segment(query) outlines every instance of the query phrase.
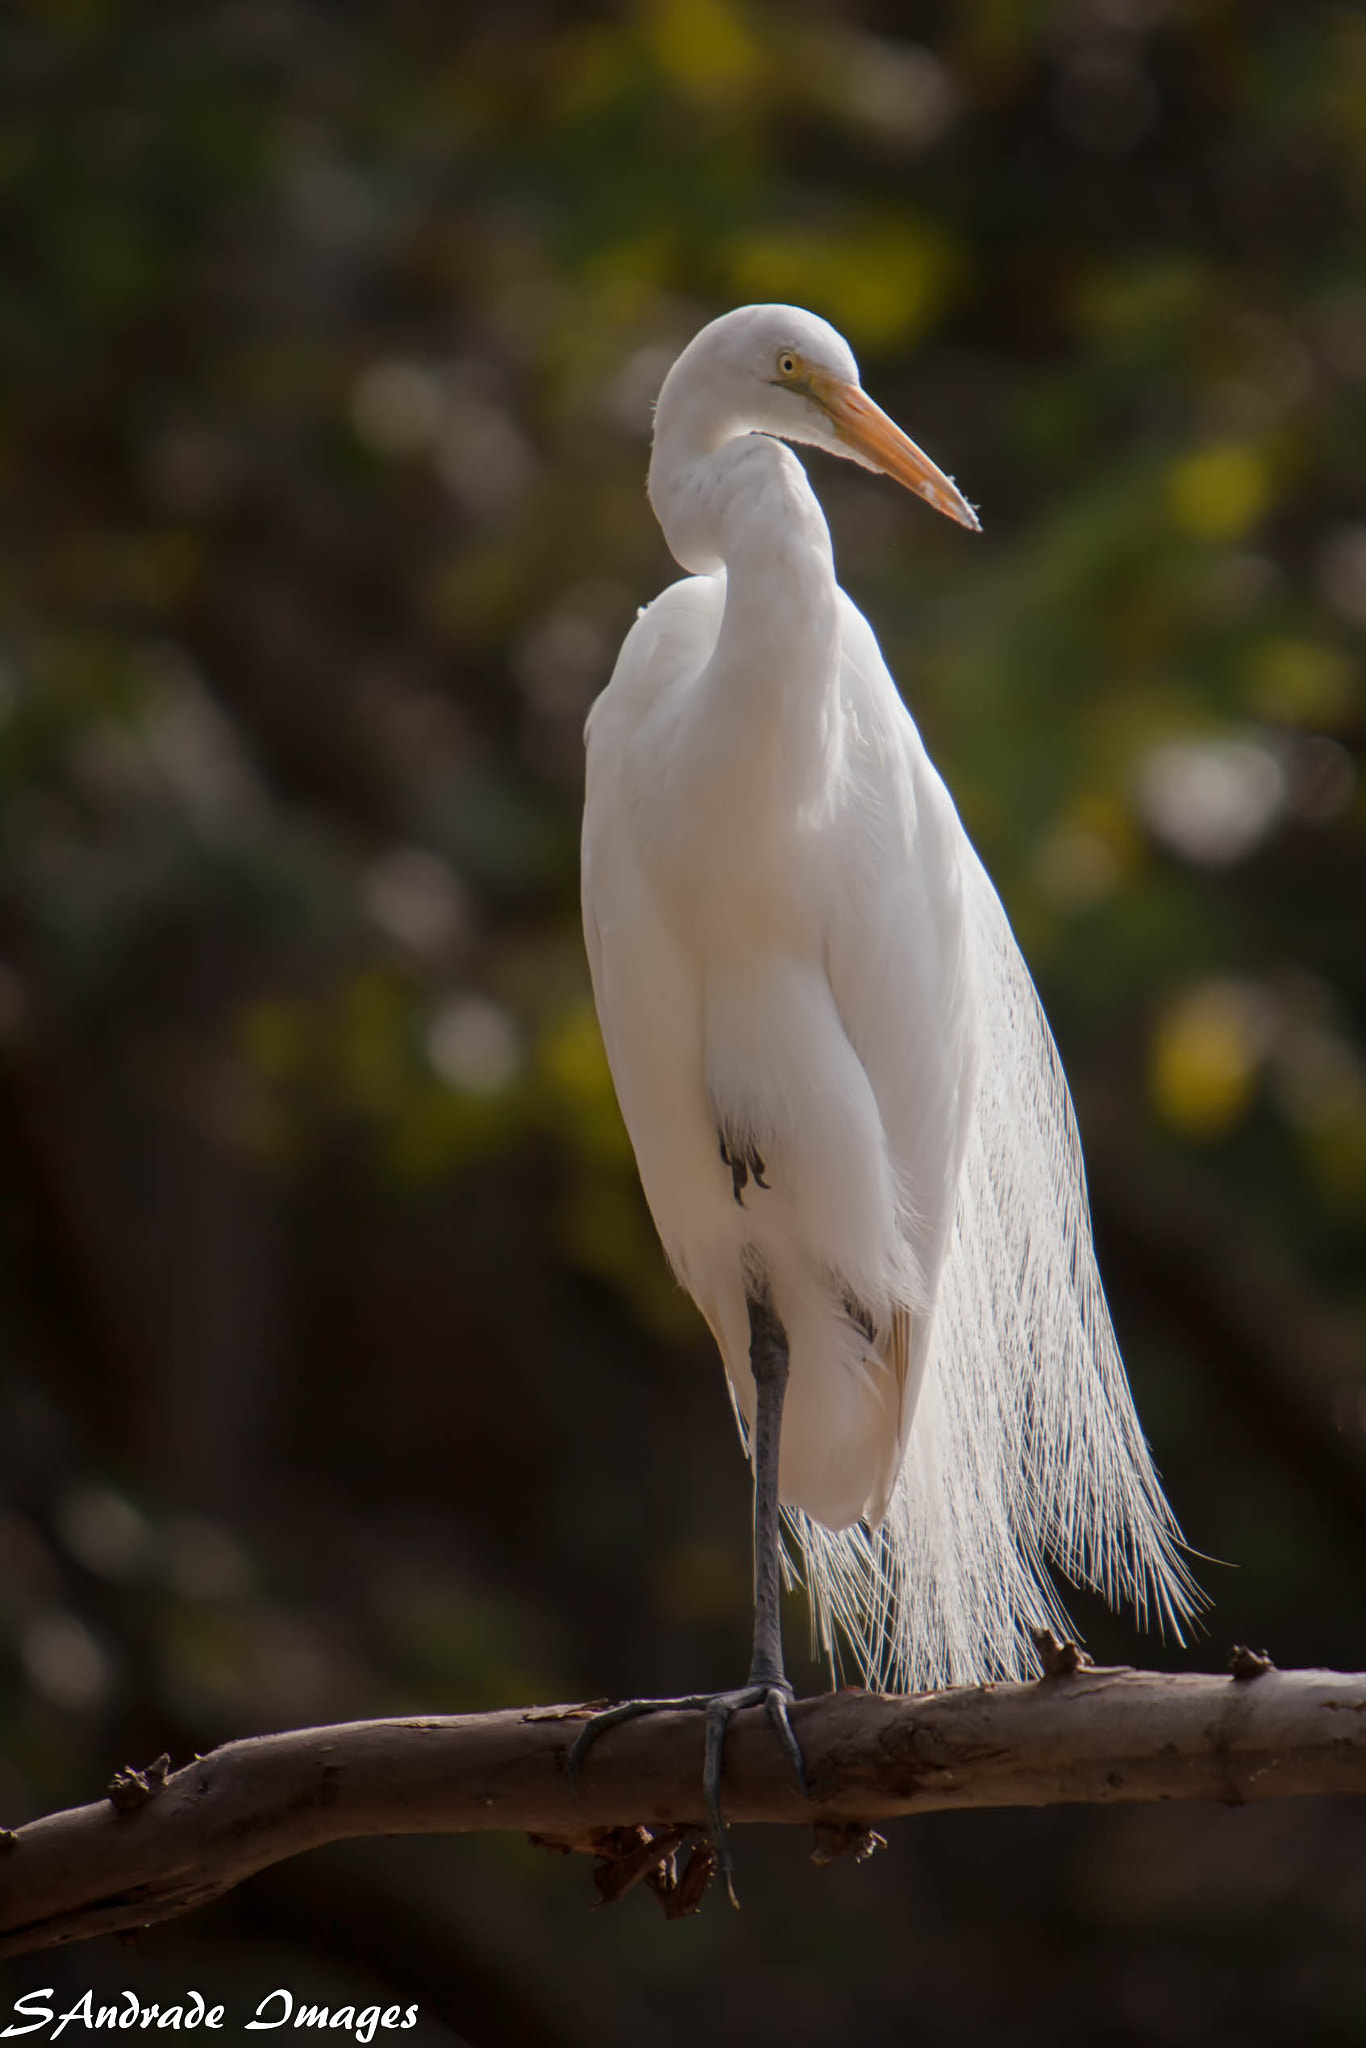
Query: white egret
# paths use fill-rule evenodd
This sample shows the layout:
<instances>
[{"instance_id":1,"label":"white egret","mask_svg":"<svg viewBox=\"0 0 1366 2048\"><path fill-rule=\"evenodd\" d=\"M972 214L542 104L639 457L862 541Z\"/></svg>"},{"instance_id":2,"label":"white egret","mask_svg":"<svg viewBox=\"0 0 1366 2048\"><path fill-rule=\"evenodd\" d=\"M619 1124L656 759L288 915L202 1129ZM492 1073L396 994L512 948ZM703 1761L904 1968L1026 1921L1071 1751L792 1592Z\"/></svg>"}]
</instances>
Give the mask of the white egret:
<instances>
[{"instance_id":1,"label":"white egret","mask_svg":"<svg viewBox=\"0 0 1366 2048\"><path fill-rule=\"evenodd\" d=\"M1031 1628L1068 1628L1045 1562L1180 1631L1200 1601L1136 1416L1095 1266L1078 1133L1057 1053L1005 914L861 615L836 583L828 526L790 442L812 444L890 475L971 531L979 520L953 483L864 394L846 341L810 312L774 305L739 308L702 329L668 372L657 405L648 495L672 552L689 574L642 611L588 720L582 906L595 998L616 1091L663 1248L715 1334L754 1469L755 1648L746 1687L682 1702L629 1702L588 1723L572 1763L606 1725L656 1704L707 1708L707 1807L721 1859L720 1752L729 1713L763 1701L796 1762L780 1629L781 1508L801 1553L816 1637L838 1670L842 1649L866 1685L915 1688L1023 1675L1035 1667Z\"/></svg>"}]
</instances>

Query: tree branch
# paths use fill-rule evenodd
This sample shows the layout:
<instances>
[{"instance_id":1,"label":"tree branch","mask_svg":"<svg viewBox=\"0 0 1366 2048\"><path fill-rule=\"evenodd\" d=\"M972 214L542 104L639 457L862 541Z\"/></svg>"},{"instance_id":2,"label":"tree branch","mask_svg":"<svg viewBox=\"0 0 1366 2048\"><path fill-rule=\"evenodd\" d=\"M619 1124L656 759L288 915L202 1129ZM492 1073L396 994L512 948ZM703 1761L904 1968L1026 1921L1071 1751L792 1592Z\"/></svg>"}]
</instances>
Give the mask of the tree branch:
<instances>
[{"instance_id":1,"label":"tree branch","mask_svg":"<svg viewBox=\"0 0 1366 2048\"><path fill-rule=\"evenodd\" d=\"M344 1724L235 1741L167 1776L163 1759L143 1773L122 1773L104 1801L42 1818L0 1839L0 1957L152 1924L207 1902L267 1865L326 1842L365 1835L518 1829L558 1846L608 1853L609 1830L644 1828L660 1847L651 1859L647 1832L614 1841L622 1890L702 1826L702 1717L695 1712L649 1715L610 1730L588 1756L576 1790L565 1781L565 1755L588 1708L557 1707ZM804 1799L761 1711L737 1715L726 1747L725 1807L731 1821L818 1825L818 1859L865 1842L871 1821L940 1809L1194 1799L1229 1803L1326 1793L1366 1794L1366 1675L1276 1671L1245 1655L1236 1678L1085 1668L1035 1682L897 1698L843 1692L798 1702L792 1719L806 1759L811 1797Z\"/></svg>"}]
</instances>

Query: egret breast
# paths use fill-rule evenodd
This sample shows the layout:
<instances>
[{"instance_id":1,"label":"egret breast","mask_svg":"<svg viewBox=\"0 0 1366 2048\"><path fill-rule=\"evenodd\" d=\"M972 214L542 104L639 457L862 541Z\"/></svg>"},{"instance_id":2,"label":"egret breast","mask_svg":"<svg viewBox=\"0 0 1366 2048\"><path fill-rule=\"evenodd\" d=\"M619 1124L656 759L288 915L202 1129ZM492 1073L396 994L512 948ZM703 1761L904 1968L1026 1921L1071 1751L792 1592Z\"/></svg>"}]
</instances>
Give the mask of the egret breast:
<instances>
[{"instance_id":1,"label":"egret breast","mask_svg":"<svg viewBox=\"0 0 1366 2048\"><path fill-rule=\"evenodd\" d=\"M864 1068L849 1043L820 961L771 952L711 965L704 984L702 1024L705 1084L719 1129L742 1145L752 1145L765 1162L768 1190L752 1200L751 1241L771 1272L796 1260L826 1278L837 1294L846 1290L883 1322L895 1301L916 1299L916 1277L908 1269L909 1251L900 1227L900 1196L876 1099Z\"/></svg>"}]
</instances>

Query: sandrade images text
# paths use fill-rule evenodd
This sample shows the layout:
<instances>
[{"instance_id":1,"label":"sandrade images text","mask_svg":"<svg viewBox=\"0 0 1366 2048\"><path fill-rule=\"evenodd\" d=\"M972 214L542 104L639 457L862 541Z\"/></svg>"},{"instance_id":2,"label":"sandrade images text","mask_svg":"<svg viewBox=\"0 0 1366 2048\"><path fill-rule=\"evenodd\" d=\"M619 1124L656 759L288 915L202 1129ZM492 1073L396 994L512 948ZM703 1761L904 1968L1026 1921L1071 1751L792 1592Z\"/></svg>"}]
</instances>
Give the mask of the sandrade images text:
<instances>
[{"instance_id":1,"label":"sandrade images text","mask_svg":"<svg viewBox=\"0 0 1366 2048\"><path fill-rule=\"evenodd\" d=\"M188 1991L178 2002L144 2004L132 1989L125 1989L110 2003L98 2003L90 1988L61 2013L44 2002L54 1996L53 1986L22 1994L13 2003L14 2020L0 2031L0 2038L37 2034L55 2041L69 2025L93 2029L155 2028L191 2031L201 2027L219 2031L224 2025L224 2004L209 2005L197 1990ZM251 2018L244 2022L246 2031L269 2030L291 2025L298 2029L341 2031L352 2035L361 2044L369 2044L380 2031L409 2030L417 2026L417 2004L360 2007L348 2003L334 2008L297 2001L290 1990L279 1986L260 1999Z\"/></svg>"}]
</instances>

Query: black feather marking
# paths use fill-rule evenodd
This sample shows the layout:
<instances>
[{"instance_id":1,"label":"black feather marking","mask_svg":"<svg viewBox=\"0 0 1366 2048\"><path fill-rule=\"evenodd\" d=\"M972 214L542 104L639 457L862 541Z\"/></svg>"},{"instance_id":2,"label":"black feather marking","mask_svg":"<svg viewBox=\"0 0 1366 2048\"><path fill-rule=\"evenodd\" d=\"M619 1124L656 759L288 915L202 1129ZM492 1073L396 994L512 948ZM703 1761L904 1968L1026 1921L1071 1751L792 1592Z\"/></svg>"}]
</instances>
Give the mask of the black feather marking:
<instances>
[{"instance_id":1,"label":"black feather marking","mask_svg":"<svg viewBox=\"0 0 1366 2048\"><path fill-rule=\"evenodd\" d=\"M850 1291L845 1289L842 1304L846 1315L853 1324L860 1329L870 1344L874 1341L876 1332L874 1318L866 1306Z\"/></svg>"},{"instance_id":2,"label":"black feather marking","mask_svg":"<svg viewBox=\"0 0 1366 2048\"><path fill-rule=\"evenodd\" d=\"M740 1148L735 1148L723 1129L718 1131L719 1151L722 1162L731 1172L734 1198L738 1205L743 1206L743 1191L751 1180L756 1188L768 1190L770 1185L766 1178L766 1163L752 1143Z\"/></svg>"}]
</instances>

